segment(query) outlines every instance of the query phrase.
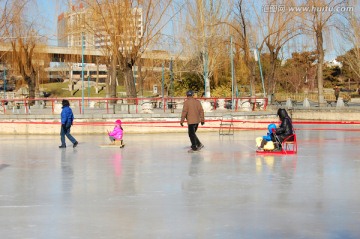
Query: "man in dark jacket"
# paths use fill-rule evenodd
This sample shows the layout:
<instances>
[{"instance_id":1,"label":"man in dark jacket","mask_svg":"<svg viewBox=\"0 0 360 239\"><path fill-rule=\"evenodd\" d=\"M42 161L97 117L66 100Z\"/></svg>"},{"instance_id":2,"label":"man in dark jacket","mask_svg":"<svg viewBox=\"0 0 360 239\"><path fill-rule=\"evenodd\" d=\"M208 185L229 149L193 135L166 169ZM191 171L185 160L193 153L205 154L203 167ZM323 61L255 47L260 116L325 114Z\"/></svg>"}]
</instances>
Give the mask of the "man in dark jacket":
<instances>
[{"instance_id":1,"label":"man in dark jacket","mask_svg":"<svg viewBox=\"0 0 360 239\"><path fill-rule=\"evenodd\" d=\"M281 122L279 126L278 128L277 126L275 133L281 144L282 141L289 136L294 134L294 132L291 119L288 115L287 111L284 109L280 108L279 110L278 108L277 114L279 117ZM289 141L292 141L294 139L289 139Z\"/></svg>"},{"instance_id":2,"label":"man in dark jacket","mask_svg":"<svg viewBox=\"0 0 360 239\"><path fill-rule=\"evenodd\" d=\"M64 99L62 102L61 122L61 129L60 133L61 139L61 146L60 144L59 148L66 148L65 135L73 144L73 148L75 148L78 144L78 143L74 137L70 134L70 129L73 123L74 117L72 110L70 107L70 105L69 101Z\"/></svg>"},{"instance_id":3,"label":"man in dark jacket","mask_svg":"<svg viewBox=\"0 0 360 239\"><path fill-rule=\"evenodd\" d=\"M197 129L199 124L204 125L204 111L200 101L194 99L193 95L193 91L189 90L191 91L187 91L187 99L184 103L182 111L180 124L182 127L185 120L186 119L187 120L188 128L188 133L191 143L191 150L193 151L197 151L204 147L204 146L199 140L196 134Z\"/></svg>"}]
</instances>

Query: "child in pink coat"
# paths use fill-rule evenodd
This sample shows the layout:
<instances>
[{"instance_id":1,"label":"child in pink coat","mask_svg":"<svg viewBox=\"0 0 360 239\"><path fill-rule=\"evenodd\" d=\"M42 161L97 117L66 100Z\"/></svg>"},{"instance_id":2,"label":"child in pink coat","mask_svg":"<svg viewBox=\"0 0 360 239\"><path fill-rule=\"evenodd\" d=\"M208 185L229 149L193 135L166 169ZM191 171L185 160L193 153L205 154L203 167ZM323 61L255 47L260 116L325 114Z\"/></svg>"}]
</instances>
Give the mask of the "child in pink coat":
<instances>
[{"instance_id":1,"label":"child in pink coat","mask_svg":"<svg viewBox=\"0 0 360 239\"><path fill-rule=\"evenodd\" d=\"M121 145L122 144L123 134L123 129L121 125L122 124L121 120L116 120L115 122L115 126L113 130L114 131L112 131L108 133L109 137L109 138L113 144L117 140L121 141Z\"/></svg>"}]
</instances>

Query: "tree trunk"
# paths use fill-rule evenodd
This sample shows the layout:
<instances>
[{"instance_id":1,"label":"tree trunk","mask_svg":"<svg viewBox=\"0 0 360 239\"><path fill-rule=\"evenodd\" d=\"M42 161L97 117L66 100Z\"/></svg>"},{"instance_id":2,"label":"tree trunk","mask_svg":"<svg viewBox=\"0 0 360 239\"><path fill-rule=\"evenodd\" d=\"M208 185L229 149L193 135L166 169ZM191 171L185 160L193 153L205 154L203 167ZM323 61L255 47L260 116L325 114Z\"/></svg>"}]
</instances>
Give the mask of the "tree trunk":
<instances>
[{"instance_id":1,"label":"tree trunk","mask_svg":"<svg viewBox=\"0 0 360 239\"><path fill-rule=\"evenodd\" d=\"M31 99L34 99L35 97L36 84L35 83L36 78L36 74L34 74L34 73L29 76L27 75L28 76L23 76L25 80L26 84L27 82L29 93L29 105L34 105L35 101Z\"/></svg>"},{"instance_id":2,"label":"tree trunk","mask_svg":"<svg viewBox=\"0 0 360 239\"><path fill-rule=\"evenodd\" d=\"M111 82L109 86L109 90L110 98L115 98L117 97L116 93L117 79L117 73L116 69L117 57L115 56L113 56L111 60ZM115 103L115 102L116 101L112 102Z\"/></svg>"},{"instance_id":3,"label":"tree trunk","mask_svg":"<svg viewBox=\"0 0 360 239\"><path fill-rule=\"evenodd\" d=\"M123 70L124 75L125 85L127 96L127 97L132 98L136 98L137 96L136 90L133 73L131 65L127 65ZM133 101L134 103L136 102L134 101Z\"/></svg>"},{"instance_id":4,"label":"tree trunk","mask_svg":"<svg viewBox=\"0 0 360 239\"><path fill-rule=\"evenodd\" d=\"M270 73L268 79L268 87L267 91L269 95L273 94L275 90L275 79L276 63L277 55L273 50L271 51L270 52Z\"/></svg>"},{"instance_id":5,"label":"tree trunk","mask_svg":"<svg viewBox=\"0 0 360 239\"><path fill-rule=\"evenodd\" d=\"M111 65L108 65L107 68L107 75L105 83L106 89L106 98L109 98L110 96L110 85L111 81L112 69Z\"/></svg>"},{"instance_id":6,"label":"tree trunk","mask_svg":"<svg viewBox=\"0 0 360 239\"><path fill-rule=\"evenodd\" d=\"M96 79L95 86L96 94L99 94L99 61L97 56L96 59Z\"/></svg>"},{"instance_id":7,"label":"tree trunk","mask_svg":"<svg viewBox=\"0 0 360 239\"><path fill-rule=\"evenodd\" d=\"M318 93L318 102L320 107L325 106L324 96L323 91L323 70L324 56L323 41L323 37L322 30L321 28L316 30L316 34L317 50L318 56L317 73Z\"/></svg>"},{"instance_id":8,"label":"tree trunk","mask_svg":"<svg viewBox=\"0 0 360 239\"><path fill-rule=\"evenodd\" d=\"M247 67L249 72L250 80L249 78L250 92L251 96L254 96L255 94L255 67L254 63L251 59L250 54L250 50L246 37L243 45L244 55L245 64Z\"/></svg>"},{"instance_id":9,"label":"tree trunk","mask_svg":"<svg viewBox=\"0 0 360 239\"><path fill-rule=\"evenodd\" d=\"M255 66L254 62L250 62L249 66L248 66L251 73L250 76L250 88L251 96L255 96L256 93L255 82L256 77L254 76L256 75L255 70Z\"/></svg>"},{"instance_id":10,"label":"tree trunk","mask_svg":"<svg viewBox=\"0 0 360 239\"><path fill-rule=\"evenodd\" d=\"M144 96L144 79L142 75L142 71L141 67L142 69L141 63L139 63L137 69L137 75L139 80L140 86L140 92L141 96Z\"/></svg>"}]
</instances>

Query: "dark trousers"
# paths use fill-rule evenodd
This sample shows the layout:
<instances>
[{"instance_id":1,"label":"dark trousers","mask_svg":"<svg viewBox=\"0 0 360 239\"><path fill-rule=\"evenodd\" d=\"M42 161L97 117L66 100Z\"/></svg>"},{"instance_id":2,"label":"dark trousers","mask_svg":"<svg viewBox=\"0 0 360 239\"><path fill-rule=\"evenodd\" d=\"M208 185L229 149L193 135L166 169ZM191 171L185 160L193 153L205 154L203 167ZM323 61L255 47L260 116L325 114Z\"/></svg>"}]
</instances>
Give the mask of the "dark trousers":
<instances>
[{"instance_id":1,"label":"dark trousers","mask_svg":"<svg viewBox=\"0 0 360 239\"><path fill-rule=\"evenodd\" d=\"M201 143L196 135L197 127L198 129L198 124L189 124L188 127L188 133L191 143L191 147L192 149L196 149L197 147L201 145Z\"/></svg>"},{"instance_id":2,"label":"dark trousers","mask_svg":"<svg viewBox=\"0 0 360 239\"><path fill-rule=\"evenodd\" d=\"M60 135L61 137L61 144L62 146L66 146L65 137L66 136L73 144L77 141L76 140L70 133L70 128L66 129L63 127L61 127Z\"/></svg>"}]
</instances>

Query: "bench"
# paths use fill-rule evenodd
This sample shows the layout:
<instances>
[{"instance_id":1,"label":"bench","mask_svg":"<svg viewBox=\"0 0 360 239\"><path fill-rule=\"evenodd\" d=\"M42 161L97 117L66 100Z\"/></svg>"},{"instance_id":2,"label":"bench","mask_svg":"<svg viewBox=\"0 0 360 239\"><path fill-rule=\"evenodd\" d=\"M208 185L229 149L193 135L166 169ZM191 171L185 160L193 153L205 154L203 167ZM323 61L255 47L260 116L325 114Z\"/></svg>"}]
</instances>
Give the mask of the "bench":
<instances>
[{"instance_id":1,"label":"bench","mask_svg":"<svg viewBox=\"0 0 360 239\"><path fill-rule=\"evenodd\" d=\"M19 115L20 111L18 111L22 108L24 108L24 113L31 113L30 109L30 105L29 104L22 101L20 102L14 102L12 106L12 110L14 114L16 109L16 113L18 113Z\"/></svg>"},{"instance_id":2,"label":"bench","mask_svg":"<svg viewBox=\"0 0 360 239\"><path fill-rule=\"evenodd\" d=\"M241 107L245 107L243 106L245 103L249 103L250 104L250 108L254 111L256 109L260 109L262 105L263 107L264 103L263 101L257 101L253 99L249 99L241 102ZM230 108L231 110L231 105L230 106L229 110ZM230 103L231 104L231 100ZM225 108L227 108L226 106Z\"/></svg>"},{"instance_id":3,"label":"bench","mask_svg":"<svg viewBox=\"0 0 360 239\"><path fill-rule=\"evenodd\" d=\"M291 100L293 106L298 106L299 104L299 106L303 105L303 101Z\"/></svg>"},{"instance_id":4,"label":"bench","mask_svg":"<svg viewBox=\"0 0 360 239\"><path fill-rule=\"evenodd\" d=\"M287 101L288 100L275 100L275 104L278 106L282 106L283 104L286 105ZM294 106L301 105L302 103L301 101L293 100L291 100L291 104Z\"/></svg>"},{"instance_id":5,"label":"bench","mask_svg":"<svg viewBox=\"0 0 360 239\"><path fill-rule=\"evenodd\" d=\"M89 103L90 108L106 108L106 106L108 103L107 101L103 101L99 100L101 101L93 101Z\"/></svg>"},{"instance_id":6,"label":"bench","mask_svg":"<svg viewBox=\"0 0 360 239\"><path fill-rule=\"evenodd\" d=\"M171 101L169 102L167 102L168 109L176 109L177 105L177 102Z\"/></svg>"},{"instance_id":7,"label":"bench","mask_svg":"<svg viewBox=\"0 0 360 239\"><path fill-rule=\"evenodd\" d=\"M283 106L281 105L286 104L287 100L279 100L275 99L274 101L277 106Z\"/></svg>"},{"instance_id":8,"label":"bench","mask_svg":"<svg viewBox=\"0 0 360 239\"><path fill-rule=\"evenodd\" d=\"M133 111L136 111L137 113L137 105L133 103L121 103L119 104L112 104L113 115L114 114L115 114L117 110L118 110L122 111L120 112L127 111L128 115L129 114Z\"/></svg>"},{"instance_id":9,"label":"bench","mask_svg":"<svg viewBox=\"0 0 360 239\"><path fill-rule=\"evenodd\" d=\"M336 106L337 101L335 100L326 100L327 104L327 106L333 107L332 106L334 103Z\"/></svg>"},{"instance_id":10,"label":"bench","mask_svg":"<svg viewBox=\"0 0 360 239\"><path fill-rule=\"evenodd\" d=\"M263 102L255 101L256 102L251 101L249 102L251 105L251 107L254 111L256 109L260 109L261 106L263 106Z\"/></svg>"},{"instance_id":11,"label":"bench","mask_svg":"<svg viewBox=\"0 0 360 239\"><path fill-rule=\"evenodd\" d=\"M152 107L154 108L158 108L158 102L156 101L151 101ZM160 106L160 103L159 104ZM159 108L160 108L160 107L159 106Z\"/></svg>"},{"instance_id":12,"label":"bench","mask_svg":"<svg viewBox=\"0 0 360 239\"><path fill-rule=\"evenodd\" d=\"M153 108L162 108L163 103L163 99L156 99L154 100L155 99L151 100L151 105L152 103Z\"/></svg>"}]
</instances>

